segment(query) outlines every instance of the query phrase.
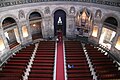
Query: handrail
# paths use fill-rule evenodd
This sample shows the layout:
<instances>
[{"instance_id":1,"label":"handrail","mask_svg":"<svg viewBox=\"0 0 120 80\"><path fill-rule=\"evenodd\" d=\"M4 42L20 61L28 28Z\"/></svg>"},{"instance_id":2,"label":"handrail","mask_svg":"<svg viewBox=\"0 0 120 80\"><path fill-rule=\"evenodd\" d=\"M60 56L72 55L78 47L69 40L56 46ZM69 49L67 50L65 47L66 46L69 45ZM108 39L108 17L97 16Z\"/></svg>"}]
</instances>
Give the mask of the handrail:
<instances>
[{"instance_id":1,"label":"handrail","mask_svg":"<svg viewBox=\"0 0 120 80\"><path fill-rule=\"evenodd\" d=\"M107 5L111 6L120 7L120 1L118 0L119 1L114 1L108 0L110 1L102 0L17 0L11 1L7 0L9 1L1 1L0 3L0 7L4 7L18 5L23 4L32 3L45 2L50 2L57 1L55 2L59 1L64 2L64 1L73 2L80 2L93 3L98 4Z\"/></svg>"}]
</instances>

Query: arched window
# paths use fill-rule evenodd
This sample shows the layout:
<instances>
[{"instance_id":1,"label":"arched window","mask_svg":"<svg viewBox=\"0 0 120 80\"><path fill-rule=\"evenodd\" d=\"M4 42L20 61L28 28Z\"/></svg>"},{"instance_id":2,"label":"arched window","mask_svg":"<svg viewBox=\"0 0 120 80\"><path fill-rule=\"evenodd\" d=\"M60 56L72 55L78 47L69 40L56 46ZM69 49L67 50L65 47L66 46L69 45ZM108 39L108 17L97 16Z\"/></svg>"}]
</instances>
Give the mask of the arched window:
<instances>
[{"instance_id":1,"label":"arched window","mask_svg":"<svg viewBox=\"0 0 120 80\"><path fill-rule=\"evenodd\" d=\"M116 43L115 48L119 50L120 50L120 36L119 36Z\"/></svg>"},{"instance_id":2,"label":"arched window","mask_svg":"<svg viewBox=\"0 0 120 80\"><path fill-rule=\"evenodd\" d=\"M104 21L104 25L106 25L116 30L118 26L118 22L117 21L114 17L109 17Z\"/></svg>"},{"instance_id":3,"label":"arched window","mask_svg":"<svg viewBox=\"0 0 120 80\"><path fill-rule=\"evenodd\" d=\"M20 44L20 39L19 35L16 21L12 18L10 17L8 17L4 19L2 23L3 31L4 29L4 34L8 43L8 44L10 48L11 49L16 46Z\"/></svg>"},{"instance_id":4,"label":"arched window","mask_svg":"<svg viewBox=\"0 0 120 80\"><path fill-rule=\"evenodd\" d=\"M31 29L32 38L33 40L37 39L42 38L42 31L41 27L42 21L41 14L37 12L32 12L29 17L29 21Z\"/></svg>"},{"instance_id":5,"label":"arched window","mask_svg":"<svg viewBox=\"0 0 120 80\"><path fill-rule=\"evenodd\" d=\"M117 28L118 27L118 23L116 19L113 17L109 17L106 19L105 20L103 24L102 32L100 38L99 43L106 47L106 48L111 49L111 46L115 37Z\"/></svg>"},{"instance_id":6,"label":"arched window","mask_svg":"<svg viewBox=\"0 0 120 80\"><path fill-rule=\"evenodd\" d=\"M13 26L16 26L17 25L15 20L13 18L9 17L8 17L4 19L2 23L2 26L4 30Z\"/></svg>"}]
</instances>

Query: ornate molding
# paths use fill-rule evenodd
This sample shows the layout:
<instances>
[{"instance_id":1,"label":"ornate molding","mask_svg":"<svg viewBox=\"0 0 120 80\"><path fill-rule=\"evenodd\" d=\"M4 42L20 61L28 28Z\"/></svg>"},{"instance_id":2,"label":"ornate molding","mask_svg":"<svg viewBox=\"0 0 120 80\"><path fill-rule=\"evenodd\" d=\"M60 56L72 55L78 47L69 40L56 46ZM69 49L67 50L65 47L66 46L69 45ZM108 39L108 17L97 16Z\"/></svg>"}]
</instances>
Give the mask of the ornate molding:
<instances>
[{"instance_id":1,"label":"ornate molding","mask_svg":"<svg viewBox=\"0 0 120 80\"><path fill-rule=\"evenodd\" d=\"M50 14L50 8L49 7L45 7L44 13L46 14Z\"/></svg>"},{"instance_id":2,"label":"ornate molding","mask_svg":"<svg viewBox=\"0 0 120 80\"><path fill-rule=\"evenodd\" d=\"M76 1L70 0L72 1L68 0L61 0L63 1L59 0L20 0L10 1L6 0L8 1L3 1L0 3L0 7L4 7L17 5L24 4L32 3L45 2L50 2L54 1L58 2L56 1L67 2L79 2L90 3L99 4L113 6L120 7L120 3L119 0L117 1L112 1L98 0L74 0Z\"/></svg>"},{"instance_id":3,"label":"ornate molding","mask_svg":"<svg viewBox=\"0 0 120 80\"><path fill-rule=\"evenodd\" d=\"M76 10L75 11L75 7L71 6L73 7L70 7L69 13L71 14L75 14Z\"/></svg>"},{"instance_id":4,"label":"ornate molding","mask_svg":"<svg viewBox=\"0 0 120 80\"><path fill-rule=\"evenodd\" d=\"M20 18L18 19L25 18L25 15L23 10L19 10L18 16Z\"/></svg>"}]
</instances>

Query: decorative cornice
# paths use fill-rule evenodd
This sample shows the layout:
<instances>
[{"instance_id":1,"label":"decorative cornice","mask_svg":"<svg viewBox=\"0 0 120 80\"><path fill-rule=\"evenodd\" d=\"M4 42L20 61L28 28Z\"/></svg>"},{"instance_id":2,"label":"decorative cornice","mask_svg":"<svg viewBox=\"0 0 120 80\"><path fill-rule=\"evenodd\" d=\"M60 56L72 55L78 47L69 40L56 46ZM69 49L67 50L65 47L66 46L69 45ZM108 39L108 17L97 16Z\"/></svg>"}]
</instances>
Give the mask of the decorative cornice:
<instances>
[{"instance_id":1,"label":"decorative cornice","mask_svg":"<svg viewBox=\"0 0 120 80\"><path fill-rule=\"evenodd\" d=\"M99 0L61 0L63 1L59 0L17 0L11 1L7 0L9 1L4 1L0 2L0 7L4 7L18 5L22 4L35 3L48 2L54 2L52 1L57 2L80 2L89 3L100 4L104 5L113 6L120 7L120 1L119 0L117 1L113 1L109 0L111 1Z\"/></svg>"}]
</instances>

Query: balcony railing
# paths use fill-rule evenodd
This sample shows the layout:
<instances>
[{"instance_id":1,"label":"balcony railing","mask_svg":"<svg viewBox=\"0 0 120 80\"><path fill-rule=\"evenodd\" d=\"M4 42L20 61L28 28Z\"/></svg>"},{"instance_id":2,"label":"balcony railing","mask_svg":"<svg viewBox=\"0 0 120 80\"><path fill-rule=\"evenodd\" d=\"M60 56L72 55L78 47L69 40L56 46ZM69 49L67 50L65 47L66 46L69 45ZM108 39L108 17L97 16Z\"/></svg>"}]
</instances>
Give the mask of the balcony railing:
<instances>
[{"instance_id":1,"label":"balcony railing","mask_svg":"<svg viewBox=\"0 0 120 80\"><path fill-rule=\"evenodd\" d=\"M91 3L100 4L112 6L120 7L120 1L118 0L106 0L108 1L104 0L15 0L11 1L7 0L5 1L0 1L0 7L4 7L16 5L22 4L33 3L44 2L48 2L57 1L55 2L59 1L64 2L64 1L73 2L82 2Z\"/></svg>"}]
</instances>

